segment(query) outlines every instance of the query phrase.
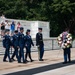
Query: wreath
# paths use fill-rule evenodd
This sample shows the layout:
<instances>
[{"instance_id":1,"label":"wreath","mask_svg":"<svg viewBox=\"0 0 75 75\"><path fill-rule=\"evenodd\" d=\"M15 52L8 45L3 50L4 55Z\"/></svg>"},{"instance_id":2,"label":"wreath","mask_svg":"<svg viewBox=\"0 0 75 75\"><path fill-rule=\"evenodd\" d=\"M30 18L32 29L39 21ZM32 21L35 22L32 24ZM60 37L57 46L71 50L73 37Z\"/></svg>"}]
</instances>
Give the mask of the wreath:
<instances>
[{"instance_id":1,"label":"wreath","mask_svg":"<svg viewBox=\"0 0 75 75\"><path fill-rule=\"evenodd\" d=\"M63 33L59 35L57 39L58 41L58 45L60 45L63 49L72 47L72 36L69 32L66 36L64 40L63 38Z\"/></svg>"}]
</instances>

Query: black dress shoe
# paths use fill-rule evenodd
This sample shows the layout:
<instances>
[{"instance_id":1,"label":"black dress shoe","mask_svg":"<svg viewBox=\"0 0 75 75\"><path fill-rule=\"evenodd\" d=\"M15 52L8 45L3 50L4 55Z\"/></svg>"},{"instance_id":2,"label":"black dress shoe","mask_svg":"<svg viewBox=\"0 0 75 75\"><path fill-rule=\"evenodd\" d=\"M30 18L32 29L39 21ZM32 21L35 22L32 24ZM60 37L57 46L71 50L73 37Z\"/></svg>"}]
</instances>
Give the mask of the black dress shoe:
<instances>
[{"instance_id":1,"label":"black dress shoe","mask_svg":"<svg viewBox=\"0 0 75 75\"><path fill-rule=\"evenodd\" d=\"M67 62L63 62L63 64L67 64Z\"/></svg>"},{"instance_id":2,"label":"black dress shoe","mask_svg":"<svg viewBox=\"0 0 75 75\"><path fill-rule=\"evenodd\" d=\"M43 59L40 60L45 61Z\"/></svg>"},{"instance_id":3,"label":"black dress shoe","mask_svg":"<svg viewBox=\"0 0 75 75\"><path fill-rule=\"evenodd\" d=\"M22 62L17 62L20 63Z\"/></svg>"},{"instance_id":4,"label":"black dress shoe","mask_svg":"<svg viewBox=\"0 0 75 75\"><path fill-rule=\"evenodd\" d=\"M35 61L31 59L31 62Z\"/></svg>"},{"instance_id":5,"label":"black dress shoe","mask_svg":"<svg viewBox=\"0 0 75 75\"><path fill-rule=\"evenodd\" d=\"M68 63L71 63L71 61L68 61Z\"/></svg>"},{"instance_id":6,"label":"black dress shoe","mask_svg":"<svg viewBox=\"0 0 75 75\"><path fill-rule=\"evenodd\" d=\"M13 61L17 61L15 59L11 59Z\"/></svg>"},{"instance_id":7,"label":"black dress shoe","mask_svg":"<svg viewBox=\"0 0 75 75\"><path fill-rule=\"evenodd\" d=\"M3 60L3 62L9 62L7 60Z\"/></svg>"},{"instance_id":8,"label":"black dress shoe","mask_svg":"<svg viewBox=\"0 0 75 75\"><path fill-rule=\"evenodd\" d=\"M26 59L24 62L23 60L23 63L27 63Z\"/></svg>"},{"instance_id":9,"label":"black dress shoe","mask_svg":"<svg viewBox=\"0 0 75 75\"><path fill-rule=\"evenodd\" d=\"M27 60L25 60L25 62L30 62Z\"/></svg>"},{"instance_id":10,"label":"black dress shoe","mask_svg":"<svg viewBox=\"0 0 75 75\"><path fill-rule=\"evenodd\" d=\"M43 61L43 59L39 59L39 61Z\"/></svg>"},{"instance_id":11,"label":"black dress shoe","mask_svg":"<svg viewBox=\"0 0 75 75\"><path fill-rule=\"evenodd\" d=\"M13 62L10 58L9 62Z\"/></svg>"}]
</instances>

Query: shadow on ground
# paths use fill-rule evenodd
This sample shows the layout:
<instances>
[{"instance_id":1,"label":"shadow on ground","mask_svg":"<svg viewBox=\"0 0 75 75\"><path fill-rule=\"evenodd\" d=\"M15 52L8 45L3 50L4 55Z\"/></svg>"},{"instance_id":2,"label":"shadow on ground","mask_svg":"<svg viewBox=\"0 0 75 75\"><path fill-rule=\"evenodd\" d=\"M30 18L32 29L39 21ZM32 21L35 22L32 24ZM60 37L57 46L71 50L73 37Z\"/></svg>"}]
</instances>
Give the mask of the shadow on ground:
<instances>
[{"instance_id":1,"label":"shadow on ground","mask_svg":"<svg viewBox=\"0 0 75 75\"><path fill-rule=\"evenodd\" d=\"M46 66L35 68L27 70L25 70L13 73L7 74L5 75L31 75L43 72L50 70L56 69L68 66L75 64L75 60L74 60L70 63L64 64L63 65L61 61L61 63L51 64Z\"/></svg>"}]
</instances>

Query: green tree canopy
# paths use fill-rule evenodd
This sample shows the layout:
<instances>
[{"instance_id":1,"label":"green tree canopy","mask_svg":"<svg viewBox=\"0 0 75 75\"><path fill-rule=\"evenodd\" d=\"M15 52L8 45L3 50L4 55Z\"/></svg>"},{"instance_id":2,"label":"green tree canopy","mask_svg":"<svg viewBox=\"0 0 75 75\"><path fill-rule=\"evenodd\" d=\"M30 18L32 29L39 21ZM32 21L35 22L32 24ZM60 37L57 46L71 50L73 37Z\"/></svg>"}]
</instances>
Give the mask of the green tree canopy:
<instances>
[{"instance_id":1,"label":"green tree canopy","mask_svg":"<svg viewBox=\"0 0 75 75\"><path fill-rule=\"evenodd\" d=\"M51 36L58 36L59 32L60 33L67 27L69 28L71 33L74 34L75 34L75 0L0 0L0 15L5 14L6 17L9 18L17 19L30 20L38 20L49 21L50 23L51 32L50 30L51 33Z\"/></svg>"}]
</instances>

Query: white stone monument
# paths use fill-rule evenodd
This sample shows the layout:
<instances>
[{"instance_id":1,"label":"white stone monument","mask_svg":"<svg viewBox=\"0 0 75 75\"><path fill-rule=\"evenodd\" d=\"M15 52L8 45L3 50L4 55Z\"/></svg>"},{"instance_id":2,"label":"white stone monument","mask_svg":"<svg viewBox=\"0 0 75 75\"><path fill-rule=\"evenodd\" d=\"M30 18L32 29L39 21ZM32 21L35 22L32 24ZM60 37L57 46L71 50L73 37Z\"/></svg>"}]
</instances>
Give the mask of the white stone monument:
<instances>
[{"instance_id":1,"label":"white stone monument","mask_svg":"<svg viewBox=\"0 0 75 75\"><path fill-rule=\"evenodd\" d=\"M6 19L10 22L10 24L13 20L17 26L18 21L19 22L21 23L21 27L24 27L24 34L25 34L27 29L30 29L31 30L31 34L32 38L35 38L36 36L37 31L38 33L38 29L40 26L43 30L42 34L43 32L43 37L46 39L48 39L50 35L50 31L49 22L39 21L32 21L20 20L10 19ZM6 20L5 19L1 19L0 17L0 23L2 20Z\"/></svg>"}]
</instances>

